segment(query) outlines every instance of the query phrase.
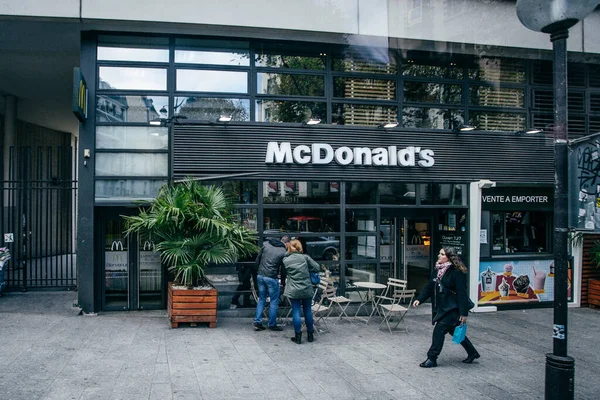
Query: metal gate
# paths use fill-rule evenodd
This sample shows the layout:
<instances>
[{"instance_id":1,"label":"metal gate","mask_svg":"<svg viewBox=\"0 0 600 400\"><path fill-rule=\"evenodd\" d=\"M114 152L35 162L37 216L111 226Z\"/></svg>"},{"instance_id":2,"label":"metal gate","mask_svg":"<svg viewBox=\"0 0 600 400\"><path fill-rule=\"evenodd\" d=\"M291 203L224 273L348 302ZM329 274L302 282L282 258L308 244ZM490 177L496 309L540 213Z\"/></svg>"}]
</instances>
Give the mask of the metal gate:
<instances>
[{"instance_id":1,"label":"metal gate","mask_svg":"<svg viewBox=\"0 0 600 400\"><path fill-rule=\"evenodd\" d=\"M34 288L75 288L77 283L75 244L77 187L74 170L75 153L72 147L55 146L51 147L12 147L0 152L3 182L0 203L2 210L1 221L3 246L8 247L12 257L5 267L5 277L8 288L26 290Z\"/></svg>"}]
</instances>

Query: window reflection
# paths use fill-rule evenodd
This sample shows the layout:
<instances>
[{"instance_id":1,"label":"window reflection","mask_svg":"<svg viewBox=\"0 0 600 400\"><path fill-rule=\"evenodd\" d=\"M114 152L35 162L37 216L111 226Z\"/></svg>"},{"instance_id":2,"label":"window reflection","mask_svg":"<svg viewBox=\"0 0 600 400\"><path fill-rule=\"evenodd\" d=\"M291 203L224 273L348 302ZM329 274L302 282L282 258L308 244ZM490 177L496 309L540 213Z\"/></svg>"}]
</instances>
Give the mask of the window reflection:
<instances>
[{"instance_id":1,"label":"window reflection","mask_svg":"<svg viewBox=\"0 0 600 400\"><path fill-rule=\"evenodd\" d=\"M526 78L526 70L523 61L519 59L497 58L482 57L477 60L478 67L469 69L469 79L492 82L501 82L524 83Z\"/></svg>"},{"instance_id":2,"label":"window reflection","mask_svg":"<svg viewBox=\"0 0 600 400\"><path fill-rule=\"evenodd\" d=\"M421 184L420 188L421 204L454 205L467 205L467 184Z\"/></svg>"},{"instance_id":3,"label":"window reflection","mask_svg":"<svg viewBox=\"0 0 600 400\"><path fill-rule=\"evenodd\" d=\"M257 204L257 197L258 181L219 181L207 180L201 182L205 185L210 185L220 187L233 203L238 204Z\"/></svg>"},{"instance_id":4,"label":"window reflection","mask_svg":"<svg viewBox=\"0 0 600 400\"><path fill-rule=\"evenodd\" d=\"M97 176L155 176L159 177L168 175L168 154L152 153L97 153L96 158L95 171Z\"/></svg>"},{"instance_id":5,"label":"window reflection","mask_svg":"<svg viewBox=\"0 0 600 400\"><path fill-rule=\"evenodd\" d=\"M352 78L338 77L334 79L334 97L349 98L374 99L385 100L394 100L396 97L396 82L392 80L369 79L359 78Z\"/></svg>"},{"instance_id":6,"label":"window reflection","mask_svg":"<svg viewBox=\"0 0 600 400\"><path fill-rule=\"evenodd\" d=\"M95 182L95 197L97 201L124 200L150 199L155 198L161 186L167 183L166 180L107 180L97 179Z\"/></svg>"},{"instance_id":7,"label":"window reflection","mask_svg":"<svg viewBox=\"0 0 600 400\"><path fill-rule=\"evenodd\" d=\"M376 228L376 209L359 210L361 209L352 209L346 211L346 232L375 232Z\"/></svg>"},{"instance_id":8,"label":"window reflection","mask_svg":"<svg viewBox=\"0 0 600 400\"><path fill-rule=\"evenodd\" d=\"M284 101L268 100L256 100L256 121L261 122L293 122L300 123L312 118L318 118L325 119L326 115L326 104L322 102Z\"/></svg>"},{"instance_id":9,"label":"window reflection","mask_svg":"<svg viewBox=\"0 0 600 400\"><path fill-rule=\"evenodd\" d=\"M339 204L339 182L318 182L296 181L265 181L263 184L263 191L264 195L263 200L263 204Z\"/></svg>"},{"instance_id":10,"label":"window reflection","mask_svg":"<svg viewBox=\"0 0 600 400\"><path fill-rule=\"evenodd\" d=\"M250 100L237 98L215 98L193 97L175 97L175 115L183 115L192 120L208 120L213 121L223 115L231 116L233 121L250 121Z\"/></svg>"},{"instance_id":11,"label":"window reflection","mask_svg":"<svg viewBox=\"0 0 600 400\"><path fill-rule=\"evenodd\" d=\"M397 120L397 108L389 106L346 104L338 103L332 105L332 123L340 125L363 125L367 126L378 125L384 122L393 121Z\"/></svg>"},{"instance_id":12,"label":"window reflection","mask_svg":"<svg viewBox=\"0 0 600 400\"><path fill-rule=\"evenodd\" d=\"M240 224L246 228L253 231L257 231L257 209L251 208L241 208L237 209L234 209L233 213L234 221Z\"/></svg>"},{"instance_id":13,"label":"window reflection","mask_svg":"<svg viewBox=\"0 0 600 400\"><path fill-rule=\"evenodd\" d=\"M462 123L464 119L462 110L454 109L446 109L422 107L403 107L403 114L402 123L404 127L417 128L440 129L451 129L453 125Z\"/></svg>"},{"instance_id":14,"label":"window reflection","mask_svg":"<svg viewBox=\"0 0 600 400\"><path fill-rule=\"evenodd\" d=\"M324 76L289 74L257 73L257 93L260 94L286 95L307 96L324 96Z\"/></svg>"},{"instance_id":15,"label":"window reflection","mask_svg":"<svg viewBox=\"0 0 600 400\"><path fill-rule=\"evenodd\" d=\"M225 65L236 66L248 66L250 63L249 52L244 50L236 51L207 51L185 50L175 50L175 62L178 63L203 64Z\"/></svg>"},{"instance_id":16,"label":"window reflection","mask_svg":"<svg viewBox=\"0 0 600 400\"><path fill-rule=\"evenodd\" d=\"M324 55L319 57L313 56L290 55L272 54L266 54L256 54L255 58L256 66L261 67L275 67L295 69L318 70L324 70L326 66L326 59Z\"/></svg>"},{"instance_id":17,"label":"window reflection","mask_svg":"<svg viewBox=\"0 0 600 400\"><path fill-rule=\"evenodd\" d=\"M425 60L425 62L413 59L407 59L403 65L402 75L407 76L433 77L438 78L459 79L463 79L463 69L452 62L447 65L429 65Z\"/></svg>"},{"instance_id":18,"label":"window reflection","mask_svg":"<svg viewBox=\"0 0 600 400\"><path fill-rule=\"evenodd\" d=\"M479 130L502 131L519 131L525 129L525 114L501 112L492 112L470 111L469 116L469 125L476 126Z\"/></svg>"},{"instance_id":19,"label":"window reflection","mask_svg":"<svg viewBox=\"0 0 600 400\"><path fill-rule=\"evenodd\" d=\"M404 81L404 97L405 101L416 102L441 103L454 104L460 104L462 101L462 86L460 85L443 84L427 82L416 82Z\"/></svg>"},{"instance_id":20,"label":"window reflection","mask_svg":"<svg viewBox=\"0 0 600 400\"><path fill-rule=\"evenodd\" d=\"M160 96L130 96L114 94L105 94L96 97L96 122L148 122L158 118L168 118L168 98Z\"/></svg>"},{"instance_id":21,"label":"window reflection","mask_svg":"<svg viewBox=\"0 0 600 400\"><path fill-rule=\"evenodd\" d=\"M339 209L312 209L308 210L296 209L264 209L264 228L266 233L281 232L321 232L325 233L339 231Z\"/></svg>"},{"instance_id":22,"label":"window reflection","mask_svg":"<svg viewBox=\"0 0 600 400\"><path fill-rule=\"evenodd\" d=\"M167 86L167 69L151 68L127 67L99 67L99 89L147 90L166 90Z\"/></svg>"},{"instance_id":23,"label":"window reflection","mask_svg":"<svg viewBox=\"0 0 600 400\"><path fill-rule=\"evenodd\" d=\"M176 72L176 86L178 91L222 92L231 93L247 93L248 89L248 81L247 72L237 71L192 70L188 69L178 69Z\"/></svg>"},{"instance_id":24,"label":"window reflection","mask_svg":"<svg viewBox=\"0 0 600 400\"><path fill-rule=\"evenodd\" d=\"M380 204L416 204L416 184L412 183L380 183L378 186Z\"/></svg>"},{"instance_id":25,"label":"window reflection","mask_svg":"<svg viewBox=\"0 0 600 400\"><path fill-rule=\"evenodd\" d=\"M474 105L485 106L508 107L522 108L524 105L525 90L518 88L501 88L485 86L469 86L469 96L470 104Z\"/></svg>"},{"instance_id":26,"label":"window reflection","mask_svg":"<svg viewBox=\"0 0 600 400\"><path fill-rule=\"evenodd\" d=\"M164 150L168 150L168 145L169 139L167 127L155 126L140 127L136 126L96 126L96 148L101 149L141 149Z\"/></svg>"},{"instance_id":27,"label":"window reflection","mask_svg":"<svg viewBox=\"0 0 600 400\"><path fill-rule=\"evenodd\" d=\"M371 48L369 54L348 53L343 56L335 56L332 65L334 71L355 72L364 73L395 74L397 71L396 63L394 57L387 49Z\"/></svg>"},{"instance_id":28,"label":"window reflection","mask_svg":"<svg viewBox=\"0 0 600 400\"><path fill-rule=\"evenodd\" d=\"M112 47L98 46L97 60L116 61L128 61L151 62L169 62L169 53L168 49L155 49L145 48L123 47Z\"/></svg>"}]
</instances>

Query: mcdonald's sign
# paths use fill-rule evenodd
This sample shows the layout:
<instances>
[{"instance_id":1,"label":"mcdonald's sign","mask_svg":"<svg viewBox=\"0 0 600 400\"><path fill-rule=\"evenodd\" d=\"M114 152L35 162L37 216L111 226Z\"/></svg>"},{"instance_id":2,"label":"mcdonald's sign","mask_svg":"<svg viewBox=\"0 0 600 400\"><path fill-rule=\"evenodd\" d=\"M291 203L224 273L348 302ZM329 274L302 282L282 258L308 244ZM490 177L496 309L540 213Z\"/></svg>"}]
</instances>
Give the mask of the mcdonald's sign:
<instances>
[{"instance_id":1,"label":"mcdonald's sign","mask_svg":"<svg viewBox=\"0 0 600 400\"><path fill-rule=\"evenodd\" d=\"M87 118L88 106L88 90L86 82L83 76L79 67L75 67L73 77L73 91L72 110L75 115L80 122L85 122Z\"/></svg>"}]
</instances>

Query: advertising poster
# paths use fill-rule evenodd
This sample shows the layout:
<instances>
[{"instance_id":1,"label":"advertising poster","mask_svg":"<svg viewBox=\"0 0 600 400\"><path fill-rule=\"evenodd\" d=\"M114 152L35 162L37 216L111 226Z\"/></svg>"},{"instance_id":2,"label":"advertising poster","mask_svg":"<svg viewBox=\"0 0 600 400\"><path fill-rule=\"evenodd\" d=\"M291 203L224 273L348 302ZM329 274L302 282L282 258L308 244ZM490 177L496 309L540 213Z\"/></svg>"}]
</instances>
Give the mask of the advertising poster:
<instances>
[{"instance_id":1,"label":"advertising poster","mask_svg":"<svg viewBox=\"0 0 600 400\"><path fill-rule=\"evenodd\" d=\"M466 235L457 233L441 233L440 239L440 247L444 248L445 247L452 247L456 252L459 256L464 257L466 250Z\"/></svg>"},{"instance_id":2,"label":"advertising poster","mask_svg":"<svg viewBox=\"0 0 600 400\"><path fill-rule=\"evenodd\" d=\"M495 260L480 262L478 293L478 304L505 304L554 301L554 274L552 260ZM569 278L569 293L571 293L571 282Z\"/></svg>"}]
</instances>

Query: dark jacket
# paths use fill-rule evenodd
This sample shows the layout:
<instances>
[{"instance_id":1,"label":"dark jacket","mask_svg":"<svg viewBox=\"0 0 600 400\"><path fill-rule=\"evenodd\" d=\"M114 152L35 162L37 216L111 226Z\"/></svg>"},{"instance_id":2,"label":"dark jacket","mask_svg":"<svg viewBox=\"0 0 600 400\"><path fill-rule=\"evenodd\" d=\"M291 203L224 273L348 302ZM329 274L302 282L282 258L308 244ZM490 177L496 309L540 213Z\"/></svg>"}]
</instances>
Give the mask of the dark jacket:
<instances>
[{"instance_id":1,"label":"dark jacket","mask_svg":"<svg viewBox=\"0 0 600 400\"><path fill-rule=\"evenodd\" d=\"M437 269L433 271L429 281L416 299L421 303L432 297L432 313L433 323L440 322L450 324L457 324L460 316L468 316L468 312L470 308L467 292L467 285L466 274L457 269L453 266L450 266L443 276L440 283L437 279Z\"/></svg>"},{"instance_id":2,"label":"dark jacket","mask_svg":"<svg viewBox=\"0 0 600 400\"><path fill-rule=\"evenodd\" d=\"M256 260L256 264L258 268L258 274L267 277L275 279L279 279L280 268L282 265L282 261L287 252L284 243L280 240L271 238L264 242Z\"/></svg>"},{"instance_id":3,"label":"dark jacket","mask_svg":"<svg viewBox=\"0 0 600 400\"><path fill-rule=\"evenodd\" d=\"M320 272L320 267L318 263L314 261L311 257L305 254L297 253L289 253L283 258L283 262L287 279L284 295L289 298L294 299L312 298L314 291L310 277L309 270L313 272Z\"/></svg>"}]
</instances>

